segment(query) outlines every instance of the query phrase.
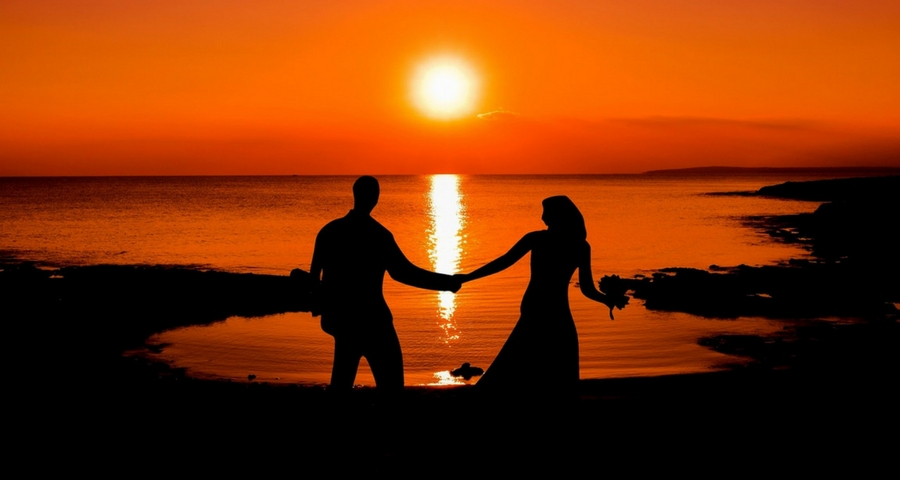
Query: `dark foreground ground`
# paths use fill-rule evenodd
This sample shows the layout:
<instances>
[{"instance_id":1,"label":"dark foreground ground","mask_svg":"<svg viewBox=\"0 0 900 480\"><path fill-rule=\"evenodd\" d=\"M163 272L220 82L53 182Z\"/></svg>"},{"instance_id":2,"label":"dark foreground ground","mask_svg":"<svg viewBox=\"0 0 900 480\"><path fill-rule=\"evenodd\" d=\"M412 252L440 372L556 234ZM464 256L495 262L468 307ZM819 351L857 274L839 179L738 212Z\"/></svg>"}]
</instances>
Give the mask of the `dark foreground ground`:
<instances>
[{"instance_id":1,"label":"dark foreground ground","mask_svg":"<svg viewBox=\"0 0 900 480\"><path fill-rule=\"evenodd\" d=\"M8 356L7 459L30 458L29 471L108 472L123 476L148 472L326 474L343 471L451 476L515 473L604 475L666 474L739 475L745 472L799 474L845 472L858 475L894 470L898 451L898 382L900 370L900 326L897 321L898 283L896 242L880 237L865 242L859 236L888 234L897 223L897 206L872 192L898 192L897 177L872 182L805 185L762 194L788 196L812 190L824 206L806 216L748 219L749 223L777 237L807 245L813 259L766 267L716 267L709 270L663 269L654 278L622 280L649 308L682 311L713 317L752 315L794 319L794 324L775 337L725 336L698 339L702 345L751 360L750 365L708 374L582 381L577 398L559 402L546 402L540 385L524 385L508 399L486 399L472 388L408 388L402 398L384 401L371 389L359 389L346 398L335 398L322 388L195 380L164 366L120 355L124 350L141 346L149 334L182 325L207 323L236 315L258 315L307 310L302 278L198 271L174 267L99 266L40 269L26 262L7 260L0 271L0 307L12 353ZM865 235L849 228L848 224L866 220Z\"/></svg>"}]
</instances>

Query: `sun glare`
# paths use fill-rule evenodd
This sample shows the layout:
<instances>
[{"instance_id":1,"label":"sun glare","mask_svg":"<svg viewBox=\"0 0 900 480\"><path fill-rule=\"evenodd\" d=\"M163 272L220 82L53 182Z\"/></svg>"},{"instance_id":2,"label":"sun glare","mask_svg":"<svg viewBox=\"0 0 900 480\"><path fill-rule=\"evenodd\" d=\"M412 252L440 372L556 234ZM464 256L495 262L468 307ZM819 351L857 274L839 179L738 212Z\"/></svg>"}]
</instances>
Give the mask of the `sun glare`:
<instances>
[{"instance_id":1,"label":"sun glare","mask_svg":"<svg viewBox=\"0 0 900 480\"><path fill-rule=\"evenodd\" d=\"M461 117L471 113L475 106L477 87L476 76L466 63L456 58L445 57L430 60L424 63L417 69L412 82L412 98L415 105L422 113L431 118L447 120Z\"/></svg>"}]
</instances>

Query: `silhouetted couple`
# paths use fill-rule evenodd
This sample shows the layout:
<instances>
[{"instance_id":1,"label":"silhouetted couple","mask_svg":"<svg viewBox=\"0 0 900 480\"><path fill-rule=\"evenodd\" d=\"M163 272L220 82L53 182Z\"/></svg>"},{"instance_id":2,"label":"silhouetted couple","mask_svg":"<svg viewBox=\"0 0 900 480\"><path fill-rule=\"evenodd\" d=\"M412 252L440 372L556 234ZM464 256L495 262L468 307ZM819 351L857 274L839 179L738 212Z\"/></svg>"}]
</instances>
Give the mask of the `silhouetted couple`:
<instances>
[{"instance_id":1,"label":"silhouetted couple","mask_svg":"<svg viewBox=\"0 0 900 480\"><path fill-rule=\"evenodd\" d=\"M342 391L351 389L362 357L366 357L379 391L390 393L401 391L404 385L402 355L392 316L383 296L383 280L385 271L399 282L423 289L457 291L463 283L503 271L531 251L531 278L521 304L521 317L503 348L475 387L481 390L502 393L535 381L540 382L538 389L564 395L574 392L579 379L579 359L577 334L568 303L569 282L577 268L581 292L589 298L613 308L623 308L629 297L612 298L598 291L592 276L590 254L583 217L573 202L563 195L545 199L542 219L549 228L525 234L507 253L471 273L450 276L427 271L415 266L403 255L391 233L369 215L378 201L380 190L375 177L362 176L353 184L354 208L347 215L326 225L317 236L311 267L313 279L321 279L320 302L322 328L335 338L334 360L330 389Z\"/></svg>"}]
</instances>

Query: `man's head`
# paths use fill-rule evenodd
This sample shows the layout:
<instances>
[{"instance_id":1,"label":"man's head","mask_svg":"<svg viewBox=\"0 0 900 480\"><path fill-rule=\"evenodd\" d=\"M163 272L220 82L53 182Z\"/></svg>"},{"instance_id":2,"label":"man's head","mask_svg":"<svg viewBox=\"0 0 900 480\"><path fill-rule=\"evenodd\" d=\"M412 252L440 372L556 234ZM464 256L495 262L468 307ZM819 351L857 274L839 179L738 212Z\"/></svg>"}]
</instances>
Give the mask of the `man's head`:
<instances>
[{"instance_id":1,"label":"man's head","mask_svg":"<svg viewBox=\"0 0 900 480\"><path fill-rule=\"evenodd\" d=\"M376 205L379 199L380 189L377 179L371 176L362 176L356 180L353 186L354 202L354 210L363 213L370 213Z\"/></svg>"}]
</instances>

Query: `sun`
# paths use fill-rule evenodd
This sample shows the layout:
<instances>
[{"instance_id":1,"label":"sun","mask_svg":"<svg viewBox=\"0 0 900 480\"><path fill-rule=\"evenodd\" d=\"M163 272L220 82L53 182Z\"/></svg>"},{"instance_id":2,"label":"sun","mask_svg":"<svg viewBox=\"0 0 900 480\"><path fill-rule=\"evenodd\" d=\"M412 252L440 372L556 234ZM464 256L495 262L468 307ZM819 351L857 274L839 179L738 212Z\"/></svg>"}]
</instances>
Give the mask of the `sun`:
<instances>
[{"instance_id":1,"label":"sun","mask_svg":"<svg viewBox=\"0 0 900 480\"><path fill-rule=\"evenodd\" d=\"M416 69L412 83L412 99L415 106L425 115L431 118L445 120L455 119L469 114L474 110L477 97L477 78L474 72L463 60L453 57L437 57L423 63Z\"/></svg>"}]
</instances>

